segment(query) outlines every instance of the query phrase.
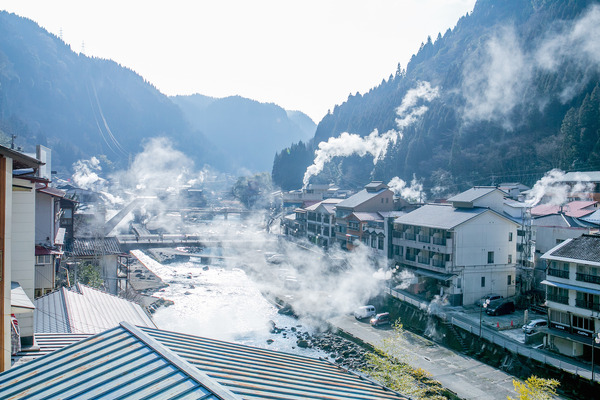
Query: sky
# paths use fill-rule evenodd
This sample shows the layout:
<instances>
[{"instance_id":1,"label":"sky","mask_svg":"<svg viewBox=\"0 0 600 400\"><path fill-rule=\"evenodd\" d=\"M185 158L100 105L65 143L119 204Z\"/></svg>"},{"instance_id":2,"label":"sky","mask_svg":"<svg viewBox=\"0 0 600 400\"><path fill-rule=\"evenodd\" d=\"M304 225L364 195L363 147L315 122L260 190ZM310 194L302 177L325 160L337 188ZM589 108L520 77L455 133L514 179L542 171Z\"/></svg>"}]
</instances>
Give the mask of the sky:
<instances>
[{"instance_id":1,"label":"sky","mask_svg":"<svg viewBox=\"0 0 600 400\"><path fill-rule=\"evenodd\" d=\"M434 41L438 34L454 27L459 18L472 11L475 0L241 0L198 1L106 0L93 2L77 0L0 0L0 9L31 19L69 44L73 51L112 60L135 71L167 95L187 95L196 93L216 97L238 95L262 102L274 103L288 110L298 110L308 114L317 124L335 105L344 102L350 93L365 93L395 72L399 62L404 67L429 35Z\"/></svg>"}]
</instances>

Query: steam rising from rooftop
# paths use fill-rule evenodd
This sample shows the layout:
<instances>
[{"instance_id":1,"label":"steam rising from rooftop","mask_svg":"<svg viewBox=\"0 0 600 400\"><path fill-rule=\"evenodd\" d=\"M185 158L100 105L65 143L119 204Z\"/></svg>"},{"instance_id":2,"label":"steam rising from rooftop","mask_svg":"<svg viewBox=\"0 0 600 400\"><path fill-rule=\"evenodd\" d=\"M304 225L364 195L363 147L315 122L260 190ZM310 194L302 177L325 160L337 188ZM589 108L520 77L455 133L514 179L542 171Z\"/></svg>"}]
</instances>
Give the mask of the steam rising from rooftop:
<instances>
[{"instance_id":1,"label":"steam rising from rooftop","mask_svg":"<svg viewBox=\"0 0 600 400\"><path fill-rule=\"evenodd\" d=\"M326 142L320 142L315 153L313 164L308 167L304 175L303 182L304 187L307 187L311 177L319 174L323 169L326 163L330 162L335 157L347 157L351 155L372 156L374 164L385 157L389 146L395 144L403 138L401 130L414 123L425 114L428 108L423 102L429 102L439 96L439 91L437 87L432 88L429 82L419 82L416 88L408 90L396 112L398 117L396 121L397 126L400 131L390 130L382 134L376 129L366 137L346 132L341 133L339 137L332 137Z\"/></svg>"},{"instance_id":2,"label":"steam rising from rooftop","mask_svg":"<svg viewBox=\"0 0 600 400\"><path fill-rule=\"evenodd\" d=\"M395 194L408 201L415 202L421 202L425 201L423 190L423 185L416 178L414 175L409 187L407 183L399 177L394 177L388 184L389 189L393 191Z\"/></svg>"},{"instance_id":3,"label":"steam rising from rooftop","mask_svg":"<svg viewBox=\"0 0 600 400\"><path fill-rule=\"evenodd\" d=\"M525 202L528 206L532 207L542 203L552 205L562 205L566 203L572 198L593 192L593 184L589 183L589 178L584 173L576 174L574 178L576 182L573 186L565 181L565 173L557 169L553 169L545 174L540 180L538 180L530 191Z\"/></svg>"}]
</instances>

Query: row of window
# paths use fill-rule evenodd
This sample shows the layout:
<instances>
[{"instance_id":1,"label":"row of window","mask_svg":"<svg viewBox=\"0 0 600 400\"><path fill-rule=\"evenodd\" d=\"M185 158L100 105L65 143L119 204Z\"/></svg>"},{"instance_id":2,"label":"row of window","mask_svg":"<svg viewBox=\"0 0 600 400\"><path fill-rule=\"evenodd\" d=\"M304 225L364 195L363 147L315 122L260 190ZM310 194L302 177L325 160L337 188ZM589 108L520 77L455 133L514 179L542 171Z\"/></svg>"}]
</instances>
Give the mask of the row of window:
<instances>
[{"instance_id":1,"label":"row of window","mask_svg":"<svg viewBox=\"0 0 600 400\"><path fill-rule=\"evenodd\" d=\"M576 329L584 330L590 332L595 332L595 327L593 319L571 314L557 310L551 309L550 312L550 322L553 323L565 326L571 326ZM570 316L572 316L572 321L570 317Z\"/></svg>"},{"instance_id":2,"label":"row of window","mask_svg":"<svg viewBox=\"0 0 600 400\"><path fill-rule=\"evenodd\" d=\"M596 311L600 311L600 296L594 294L576 291L575 305L576 307L583 308ZM552 286L548 286L547 293L547 300L567 305L569 305L569 290L564 288L556 287Z\"/></svg>"}]
</instances>

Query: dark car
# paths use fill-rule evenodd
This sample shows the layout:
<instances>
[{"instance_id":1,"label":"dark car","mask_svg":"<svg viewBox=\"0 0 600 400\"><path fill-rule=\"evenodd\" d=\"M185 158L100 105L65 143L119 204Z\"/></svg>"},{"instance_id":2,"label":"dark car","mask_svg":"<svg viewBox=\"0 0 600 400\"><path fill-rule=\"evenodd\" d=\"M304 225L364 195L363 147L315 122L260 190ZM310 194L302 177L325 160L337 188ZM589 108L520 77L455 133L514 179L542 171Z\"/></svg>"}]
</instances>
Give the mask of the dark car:
<instances>
[{"instance_id":1,"label":"dark car","mask_svg":"<svg viewBox=\"0 0 600 400\"><path fill-rule=\"evenodd\" d=\"M370 324L375 327L380 325L389 324L390 322L390 316L388 312L384 312L386 313L380 313L376 315L370 320Z\"/></svg>"},{"instance_id":2,"label":"dark car","mask_svg":"<svg viewBox=\"0 0 600 400\"><path fill-rule=\"evenodd\" d=\"M515 307L514 302L510 301L496 301L498 302L493 302L488 305L485 311L489 315L495 316L499 315L503 315L515 312Z\"/></svg>"}]
</instances>

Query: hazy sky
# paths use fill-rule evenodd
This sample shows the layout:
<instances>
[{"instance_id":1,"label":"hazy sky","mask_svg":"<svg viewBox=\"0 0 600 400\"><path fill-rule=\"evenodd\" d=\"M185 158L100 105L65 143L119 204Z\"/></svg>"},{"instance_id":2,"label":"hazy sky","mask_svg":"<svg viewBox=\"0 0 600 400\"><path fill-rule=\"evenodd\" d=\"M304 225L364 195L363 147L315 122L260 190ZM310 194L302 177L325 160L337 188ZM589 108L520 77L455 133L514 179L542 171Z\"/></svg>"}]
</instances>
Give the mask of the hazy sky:
<instances>
[{"instance_id":1,"label":"hazy sky","mask_svg":"<svg viewBox=\"0 0 600 400\"><path fill-rule=\"evenodd\" d=\"M113 60L137 72L167 95L199 93L216 97L239 95L263 102L273 102L287 109L304 111L317 123L336 104L341 104L350 93L364 93L395 72L398 61L404 67L428 35L434 38L454 26L459 18L472 10L475 0L268 0L170 1L106 0L93 2L77 0L0 0L0 8L31 19L52 33L62 36L74 51Z\"/></svg>"}]
</instances>

